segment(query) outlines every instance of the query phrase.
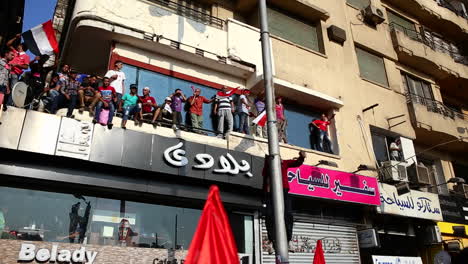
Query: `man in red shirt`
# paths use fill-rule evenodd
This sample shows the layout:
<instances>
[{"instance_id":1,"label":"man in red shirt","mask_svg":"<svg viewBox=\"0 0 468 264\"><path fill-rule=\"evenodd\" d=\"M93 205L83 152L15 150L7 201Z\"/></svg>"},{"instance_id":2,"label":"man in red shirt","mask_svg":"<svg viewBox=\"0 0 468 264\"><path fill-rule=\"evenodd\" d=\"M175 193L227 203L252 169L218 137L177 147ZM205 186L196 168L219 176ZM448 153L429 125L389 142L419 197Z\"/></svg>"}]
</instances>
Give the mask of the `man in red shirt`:
<instances>
[{"instance_id":1,"label":"man in red shirt","mask_svg":"<svg viewBox=\"0 0 468 264\"><path fill-rule=\"evenodd\" d=\"M100 93L99 101L96 106L95 117L94 115L93 123L98 123L99 118L102 110L102 108L109 109L109 113L107 123L108 129L112 129L113 126L112 121L114 115L115 109L114 103L117 101L117 97L116 92L114 88L110 86L110 80L108 77L104 77L103 80L103 86L102 86L98 88L98 92Z\"/></svg>"},{"instance_id":2,"label":"man in red shirt","mask_svg":"<svg viewBox=\"0 0 468 264\"><path fill-rule=\"evenodd\" d=\"M285 117L284 110L284 106L282 103L282 97L278 96L275 101L276 102L275 107L277 119L277 125L279 141L280 142L288 143L287 140L286 132L287 126L287 121Z\"/></svg>"},{"instance_id":3,"label":"man in red shirt","mask_svg":"<svg viewBox=\"0 0 468 264\"><path fill-rule=\"evenodd\" d=\"M143 90L143 96L139 97L139 100L142 105L140 113L141 120L144 114L152 113L154 118L154 115L158 106L154 97L150 96L150 88L148 87L144 87Z\"/></svg>"},{"instance_id":4,"label":"man in red shirt","mask_svg":"<svg viewBox=\"0 0 468 264\"><path fill-rule=\"evenodd\" d=\"M322 114L321 119L318 119L311 122L311 125L315 128L314 131L315 129L314 135L315 133L316 148L317 150L322 152L326 151L327 152L331 154L333 154L333 146L328 134L328 127L331 123L328 117L324 114ZM327 149L325 151L324 147L324 140L327 145ZM334 117L334 114L330 119L331 121Z\"/></svg>"},{"instance_id":5,"label":"man in red shirt","mask_svg":"<svg viewBox=\"0 0 468 264\"><path fill-rule=\"evenodd\" d=\"M10 86L12 89L19 80L20 77L23 73L25 69L26 71L29 67L30 57L25 53L27 50L27 46L23 43L19 42L18 44L14 45L15 42L20 41L21 37L21 34L17 34L15 37L7 42L7 46L14 54L14 58L9 63L11 68L10 73ZM7 104L9 105L13 105L12 97L9 96Z\"/></svg>"},{"instance_id":6,"label":"man in red shirt","mask_svg":"<svg viewBox=\"0 0 468 264\"><path fill-rule=\"evenodd\" d=\"M281 172L283 189L284 201L284 216L285 220L287 237L288 241L292 240L293 223L292 207L291 200L289 196L289 188L288 174L287 172L289 168L293 168L301 166L303 164L307 154L303 151L299 151L299 157L291 160L281 160ZM270 157L266 155L263 171L263 188L265 197L266 211L266 226L269 239L275 247L275 231L274 214L271 190L271 177L270 168L268 164Z\"/></svg>"},{"instance_id":7,"label":"man in red shirt","mask_svg":"<svg viewBox=\"0 0 468 264\"><path fill-rule=\"evenodd\" d=\"M208 99L205 97L200 95L202 91L198 88L196 88L193 95L187 99L190 105L190 110L189 108L191 119L192 128L203 128L203 104L206 103L210 103L215 99ZM195 129L194 131L195 132L199 132Z\"/></svg>"}]
</instances>

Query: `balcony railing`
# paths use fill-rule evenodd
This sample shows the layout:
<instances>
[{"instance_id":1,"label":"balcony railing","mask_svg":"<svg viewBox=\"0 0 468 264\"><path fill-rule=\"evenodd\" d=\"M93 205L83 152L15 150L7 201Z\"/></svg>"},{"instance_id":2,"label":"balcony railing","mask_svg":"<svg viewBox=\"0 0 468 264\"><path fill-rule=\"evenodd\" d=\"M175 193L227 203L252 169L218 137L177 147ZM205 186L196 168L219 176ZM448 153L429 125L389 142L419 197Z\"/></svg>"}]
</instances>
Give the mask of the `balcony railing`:
<instances>
[{"instance_id":1,"label":"balcony railing","mask_svg":"<svg viewBox=\"0 0 468 264\"><path fill-rule=\"evenodd\" d=\"M213 26L218 28L223 29L224 25L224 20L201 11L176 2L171 1L167 0L149 0L152 2L173 12L178 15L183 16L196 21ZM192 2L189 1L182 1L187 4Z\"/></svg>"},{"instance_id":2,"label":"balcony railing","mask_svg":"<svg viewBox=\"0 0 468 264\"><path fill-rule=\"evenodd\" d=\"M448 9L457 15L462 17L466 19L468 19L468 15L465 11L457 9L453 4L446 0L435 0L438 4L438 5Z\"/></svg>"},{"instance_id":3,"label":"balcony railing","mask_svg":"<svg viewBox=\"0 0 468 264\"><path fill-rule=\"evenodd\" d=\"M419 95L414 94L410 93L406 93L407 102L409 103L410 102L420 104L426 106L428 111L431 112L443 115L452 119L456 117L460 118L461 119L468 120L468 115L465 114L459 111L449 107L445 105L441 102L431 99L426 98Z\"/></svg>"},{"instance_id":4,"label":"balcony railing","mask_svg":"<svg viewBox=\"0 0 468 264\"><path fill-rule=\"evenodd\" d=\"M397 30L403 32L406 36L427 46L436 51L444 53L452 57L455 62L463 64L468 66L468 57L461 54L456 46L447 41L437 37L435 37L433 33L425 29L423 33L405 27L393 22L389 24L391 32Z\"/></svg>"}]
</instances>

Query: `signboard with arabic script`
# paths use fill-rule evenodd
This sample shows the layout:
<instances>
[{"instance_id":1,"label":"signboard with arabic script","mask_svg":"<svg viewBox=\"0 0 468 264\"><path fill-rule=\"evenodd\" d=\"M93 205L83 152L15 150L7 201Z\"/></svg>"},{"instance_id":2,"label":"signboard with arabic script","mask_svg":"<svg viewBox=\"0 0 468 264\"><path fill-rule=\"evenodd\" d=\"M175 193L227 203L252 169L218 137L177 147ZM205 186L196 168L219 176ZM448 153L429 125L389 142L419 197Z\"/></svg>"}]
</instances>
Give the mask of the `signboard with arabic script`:
<instances>
[{"instance_id":1,"label":"signboard with arabic script","mask_svg":"<svg viewBox=\"0 0 468 264\"><path fill-rule=\"evenodd\" d=\"M377 179L373 177L369 177L350 173L332 170L307 165L303 165L298 168L294 168L288 169L288 178L290 186L290 193L300 195L322 198L373 205L380 205L379 193Z\"/></svg>"},{"instance_id":2,"label":"signboard with arabic script","mask_svg":"<svg viewBox=\"0 0 468 264\"><path fill-rule=\"evenodd\" d=\"M388 184L380 183L380 195L381 205L378 209L378 212L385 214L391 214L404 216L418 218L434 220L439 221L443 221L439 199L437 194L430 193L412 190L408 193L402 195L398 195L396 187Z\"/></svg>"},{"instance_id":3,"label":"signboard with arabic script","mask_svg":"<svg viewBox=\"0 0 468 264\"><path fill-rule=\"evenodd\" d=\"M389 256L378 256L374 255L372 256L373 262L375 264L421 264L423 263L421 257L409 257Z\"/></svg>"}]
</instances>

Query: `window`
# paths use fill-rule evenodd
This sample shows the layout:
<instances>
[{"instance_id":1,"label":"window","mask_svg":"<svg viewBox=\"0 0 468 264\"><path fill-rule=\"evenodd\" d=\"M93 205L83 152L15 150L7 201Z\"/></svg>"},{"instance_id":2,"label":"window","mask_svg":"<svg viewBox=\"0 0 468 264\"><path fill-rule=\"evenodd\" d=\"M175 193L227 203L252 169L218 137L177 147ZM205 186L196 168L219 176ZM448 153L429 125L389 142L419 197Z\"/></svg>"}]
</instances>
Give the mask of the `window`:
<instances>
[{"instance_id":1,"label":"window","mask_svg":"<svg viewBox=\"0 0 468 264\"><path fill-rule=\"evenodd\" d=\"M287 135L288 143L294 145L310 149L318 150L317 145L317 139L313 133L309 133L310 129L310 124L313 120L320 119L322 113L318 111L314 112L315 111L306 110L301 106L289 104L285 104L285 114L287 121ZM329 136L333 146L331 151L328 147L324 142L324 151L336 154L338 154L338 146L335 140L334 133L335 132L332 127L332 124L328 128L329 132ZM331 122L333 123L333 119Z\"/></svg>"},{"instance_id":2,"label":"window","mask_svg":"<svg viewBox=\"0 0 468 264\"><path fill-rule=\"evenodd\" d=\"M201 95L209 99L214 96L218 90L206 86L183 80L162 74L147 70L128 65L124 65L123 70L125 73L127 78L125 82L126 86L126 91L129 91L130 84L137 84L139 88L139 94L141 94L142 89L146 86L150 88L150 95L154 97L158 105L163 104L166 97L171 95L176 89L181 89L187 98L193 94L192 87L193 86L201 89ZM204 127L205 129L214 131L216 127L215 119L212 116L212 105L206 103L203 108ZM190 105L186 104L182 116L182 124L190 125L190 118L187 110Z\"/></svg>"},{"instance_id":3,"label":"window","mask_svg":"<svg viewBox=\"0 0 468 264\"><path fill-rule=\"evenodd\" d=\"M419 39L419 36L416 30L415 24L411 21L391 11L387 10L387 14L389 21L390 26L397 30L401 31L405 34L411 38L415 39Z\"/></svg>"},{"instance_id":4,"label":"window","mask_svg":"<svg viewBox=\"0 0 468 264\"><path fill-rule=\"evenodd\" d=\"M126 246L160 249L167 249L188 250L201 214L201 210L195 209L110 199L74 194L59 193L4 187L0 187L0 238L51 242L74 243L97 245ZM228 213L231 225L236 228L235 237L239 253L253 254L253 216ZM124 223L127 227L126 236L119 231Z\"/></svg>"},{"instance_id":5,"label":"window","mask_svg":"<svg viewBox=\"0 0 468 264\"><path fill-rule=\"evenodd\" d=\"M417 157L418 165L425 166L428 170L429 176L429 180L432 187L428 187L427 191L429 192L447 195L449 194L448 190L448 186L445 184L446 180L443 173L442 165L440 160L436 160L419 155Z\"/></svg>"},{"instance_id":6,"label":"window","mask_svg":"<svg viewBox=\"0 0 468 264\"><path fill-rule=\"evenodd\" d=\"M322 35L319 22L314 25L303 22L288 16L272 9L268 9L268 24L270 33L299 45L310 49L319 52L324 53Z\"/></svg>"},{"instance_id":7,"label":"window","mask_svg":"<svg viewBox=\"0 0 468 264\"><path fill-rule=\"evenodd\" d=\"M434 102L434 98L431 87L430 83L429 83L411 75L401 72L404 87L406 92L411 96L412 100L422 104L430 106Z\"/></svg>"},{"instance_id":8,"label":"window","mask_svg":"<svg viewBox=\"0 0 468 264\"><path fill-rule=\"evenodd\" d=\"M370 5L370 0L347 0L347 3L354 7L361 9L365 9L366 7Z\"/></svg>"},{"instance_id":9,"label":"window","mask_svg":"<svg viewBox=\"0 0 468 264\"><path fill-rule=\"evenodd\" d=\"M360 72L360 76L364 79L374 82L381 85L385 87L389 86L387 77L383 58L368 52L360 48L356 47L356 51L359 67Z\"/></svg>"},{"instance_id":10,"label":"window","mask_svg":"<svg viewBox=\"0 0 468 264\"><path fill-rule=\"evenodd\" d=\"M125 64L122 70L125 72L127 78L125 82L127 92L131 84L137 84L139 88L139 94L141 95L143 87L150 87L150 95L154 97L158 105L162 104L165 98L173 93L177 89L181 89L187 97L191 96L193 92L191 88L193 86L201 89L201 95L207 98L211 98L215 96L218 90L213 88L154 72L144 69ZM316 139L311 135L309 125L313 119L320 119L321 112L317 111L304 110L304 107L300 107L292 104L285 104L285 115L288 120L287 133L288 143L310 149L316 149ZM217 121L212 114L213 110L213 105L205 104L203 110L204 129L214 131L217 129ZM182 116L182 124L190 125L190 118L188 110L189 105L186 103ZM338 154L338 145L333 141L333 151L329 151L336 154ZM329 127L332 141L336 138L332 126ZM234 116L235 120L235 125L238 122L237 117ZM233 96L233 100L236 101L235 96ZM250 121L254 120L251 117Z\"/></svg>"}]
</instances>

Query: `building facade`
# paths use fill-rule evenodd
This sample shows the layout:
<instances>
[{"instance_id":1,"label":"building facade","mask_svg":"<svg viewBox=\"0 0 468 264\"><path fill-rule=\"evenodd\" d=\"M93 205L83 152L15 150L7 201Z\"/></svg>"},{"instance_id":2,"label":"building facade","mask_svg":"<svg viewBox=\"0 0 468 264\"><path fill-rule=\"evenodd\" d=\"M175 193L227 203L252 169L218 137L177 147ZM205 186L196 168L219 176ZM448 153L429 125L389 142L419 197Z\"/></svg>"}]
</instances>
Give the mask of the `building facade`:
<instances>
[{"instance_id":1,"label":"building facade","mask_svg":"<svg viewBox=\"0 0 468 264\"><path fill-rule=\"evenodd\" d=\"M290 256L291 263L311 263L317 239L323 240L326 263L379 263L399 260L411 263L433 263L445 240L456 241L462 249L466 233L450 233L444 222L460 225L465 223L447 218L447 207L455 198L457 211L466 199L467 185L447 183L452 178L468 179L468 49L468 17L465 2L460 0L381 0L291 1L269 0L268 20L271 39L275 95L284 98L287 141L280 144L282 160L293 159L301 151L308 153L304 165L288 172L295 221ZM89 263L183 263L210 184L218 184L230 219L242 263L274 263L273 248L268 238L264 221L262 171L268 150L266 138L234 132L224 139L212 136L217 124L209 104L203 108L204 127L207 135L147 124L137 125L129 122L126 131L116 126L111 130L93 123L87 112L75 114L75 119L10 107L3 115L0 127L1 174L0 193L1 227L0 252L4 263L48 261L62 257L65 262L80 262L80 249ZM259 37L258 6L255 0L58 0L54 21L61 45L60 63L70 65L81 73L103 75L118 61L124 62L125 88L128 93L130 84L149 88L159 105L177 88L191 96L193 87L200 88L203 96L210 98L223 86L251 90L251 101L262 96L264 77ZM331 145L321 152L310 123L323 115L334 116L328 130Z\"/></svg>"}]
</instances>

